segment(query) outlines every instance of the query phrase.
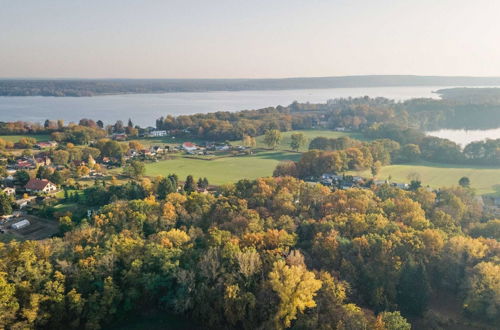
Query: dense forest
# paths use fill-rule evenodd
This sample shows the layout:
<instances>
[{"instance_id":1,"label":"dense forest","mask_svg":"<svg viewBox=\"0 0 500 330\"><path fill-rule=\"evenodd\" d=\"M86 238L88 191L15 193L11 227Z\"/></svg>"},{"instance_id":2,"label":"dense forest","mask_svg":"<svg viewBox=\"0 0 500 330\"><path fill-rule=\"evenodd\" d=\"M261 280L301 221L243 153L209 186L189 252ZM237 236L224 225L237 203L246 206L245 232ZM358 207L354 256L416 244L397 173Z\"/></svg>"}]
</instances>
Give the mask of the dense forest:
<instances>
[{"instance_id":1,"label":"dense forest","mask_svg":"<svg viewBox=\"0 0 500 330\"><path fill-rule=\"evenodd\" d=\"M373 75L371 76L350 76L326 77L267 79L66 79L52 80L6 79L0 80L0 96L33 96L80 97L113 94L142 93L195 92L218 91L265 90L305 89L326 88L369 87L404 86L500 86L500 77L457 77L433 76L383 75Z\"/></svg>"},{"instance_id":2,"label":"dense forest","mask_svg":"<svg viewBox=\"0 0 500 330\"><path fill-rule=\"evenodd\" d=\"M487 221L471 190L464 188L442 189L437 193L421 188L408 192L386 185L371 189L332 190L320 185L312 185L289 177L265 178L222 186L216 195L193 192L189 189L177 193L170 181L177 179L173 176L129 183L123 188L98 185L86 189L84 202L90 207L103 206L87 219L65 214L59 219L66 235L42 241L13 242L0 245L0 327L19 329L105 328L132 315L155 312L166 315L174 314L192 319L192 327L222 329L410 329L410 320L427 329L453 328L457 321L441 319L429 311L429 305L437 295L445 293L461 304L465 316L492 326L500 321L498 220Z\"/></svg>"}]
</instances>

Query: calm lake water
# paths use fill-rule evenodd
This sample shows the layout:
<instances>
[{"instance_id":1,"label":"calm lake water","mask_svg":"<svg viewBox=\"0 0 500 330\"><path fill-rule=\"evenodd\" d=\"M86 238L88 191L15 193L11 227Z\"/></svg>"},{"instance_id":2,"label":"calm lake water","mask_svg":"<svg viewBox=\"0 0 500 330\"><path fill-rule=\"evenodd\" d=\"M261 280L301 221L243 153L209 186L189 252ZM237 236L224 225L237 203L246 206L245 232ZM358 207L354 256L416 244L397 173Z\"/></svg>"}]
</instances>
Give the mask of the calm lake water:
<instances>
[{"instance_id":1,"label":"calm lake water","mask_svg":"<svg viewBox=\"0 0 500 330\"><path fill-rule=\"evenodd\" d=\"M495 129L481 130L468 130L444 129L433 131L426 132L427 135L448 139L458 144L463 147L472 142L480 141L488 139L500 139L500 127Z\"/></svg>"},{"instance_id":2,"label":"calm lake water","mask_svg":"<svg viewBox=\"0 0 500 330\"><path fill-rule=\"evenodd\" d=\"M235 111L281 105L285 106L291 104L295 100L299 102L324 103L329 99L344 97L358 97L362 96L379 97L385 97L397 100L404 100L418 97L439 98L432 91L445 87L426 86L428 87L390 87L356 88L314 89L269 91L247 91L184 93L144 94L117 95L88 97L0 97L0 121L13 121L18 120L42 122L46 119L63 119L67 122L72 121L76 122L82 118L100 119L106 123L113 123L119 119L126 121L130 117L135 124L143 126L154 126L156 119L162 116L213 112L218 111Z\"/></svg>"}]
</instances>

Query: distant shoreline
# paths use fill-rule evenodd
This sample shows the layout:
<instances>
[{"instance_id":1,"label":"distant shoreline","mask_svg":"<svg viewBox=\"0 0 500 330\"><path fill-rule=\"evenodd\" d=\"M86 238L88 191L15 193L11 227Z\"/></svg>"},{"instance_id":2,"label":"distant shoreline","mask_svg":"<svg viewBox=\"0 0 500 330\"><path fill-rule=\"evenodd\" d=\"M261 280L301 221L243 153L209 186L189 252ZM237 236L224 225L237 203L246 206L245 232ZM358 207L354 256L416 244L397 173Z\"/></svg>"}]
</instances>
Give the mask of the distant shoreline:
<instances>
[{"instance_id":1,"label":"distant shoreline","mask_svg":"<svg viewBox=\"0 0 500 330\"><path fill-rule=\"evenodd\" d=\"M311 89L352 88L393 87L419 87L432 86L437 87L441 86L446 87L452 86L489 87L500 86L500 77L469 77L435 76L385 75L372 75L366 76L313 77L307 78L255 79L0 79L0 96L14 96L18 97L31 96L58 97L82 97L137 94L156 94L189 92L194 93L214 92L257 91Z\"/></svg>"}]
</instances>

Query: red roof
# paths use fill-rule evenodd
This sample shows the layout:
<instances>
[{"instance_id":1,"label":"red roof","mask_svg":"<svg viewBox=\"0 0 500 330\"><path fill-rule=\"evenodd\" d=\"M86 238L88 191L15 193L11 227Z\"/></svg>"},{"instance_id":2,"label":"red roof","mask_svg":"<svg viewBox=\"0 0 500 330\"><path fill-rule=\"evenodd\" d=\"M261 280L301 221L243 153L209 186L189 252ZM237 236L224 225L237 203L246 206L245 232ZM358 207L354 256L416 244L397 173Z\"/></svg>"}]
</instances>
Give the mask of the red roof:
<instances>
[{"instance_id":1,"label":"red roof","mask_svg":"<svg viewBox=\"0 0 500 330\"><path fill-rule=\"evenodd\" d=\"M30 179L28 183L25 186L26 189L36 191L43 190L49 183L54 184L49 181L50 180L44 179L38 179L34 178L36 179Z\"/></svg>"},{"instance_id":2,"label":"red roof","mask_svg":"<svg viewBox=\"0 0 500 330\"><path fill-rule=\"evenodd\" d=\"M196 147L193 143L189 142L185 142L184 141L183 146L187 148L191 148Z\"/></svg>"}]
</instances>

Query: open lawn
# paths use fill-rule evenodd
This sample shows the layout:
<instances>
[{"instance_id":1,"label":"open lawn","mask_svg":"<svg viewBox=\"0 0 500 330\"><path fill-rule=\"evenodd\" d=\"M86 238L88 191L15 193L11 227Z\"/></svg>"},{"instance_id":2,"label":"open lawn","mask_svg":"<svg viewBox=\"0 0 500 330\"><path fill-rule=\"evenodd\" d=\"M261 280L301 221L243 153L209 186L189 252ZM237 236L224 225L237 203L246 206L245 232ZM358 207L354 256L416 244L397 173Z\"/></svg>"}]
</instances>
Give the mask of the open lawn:
<instances>
[{"instance_id":1,"label":"open lawn","mask_svg":"<svg viewBox=\"0 0 500 330\"><path fill-rule=\"evenodd\" d=\"M206 160L177 157L173 159L146 164L146 175L150 176L167 175L171 173L177 174L182 181L188 175L193 175L196 179L200 177L205 177L209 180L210 184L222 184L237 181L244 178L251 179L262 177L271 176L277 164L283 160L292 160L296 161L300 158L300 154L280 151L266 151L254 155L229 157L212 160Z\"/></svg>"},{"instance_id":2,"label":"open lawn","mask_svg":"<svg viewBox=\"0 0 500 330\"><path fill-rule=\"evenodd\" d=\"M50 135L46 134L32 134L30 135L0 135L0 138L6 141L17 142L22 138L29 137L34 138L38 141L49 141L50 137Z\"/></svg>"},{"instance_id":3,"label":"open lawn","mask_svg":"<svg viewBox=\"0 0 500 330\"><path fill-rule=\"evenodd\" d=\"M307 140L306 144L299 151L307 151L311 140L317 137L336 138L343 137L345 136L361 140L365 139L360 133L354 132L339 132L331 130L294 130L296 131L283 132L281 133L282 139L280 145L276 148L279 150L291 150L290 146L291 140L291 135L295 133L302 133L306 136ZM256 137L257 147L262 148L267 148L267 145L264 144L264 135ZM233 144L237 145L242 143L242 141L235 141Z\"/></svg>"},{"instance_id":4,"label":"open lawn","mask_svg":"<svg viewBox=\"0 0 500 330\"><path fill-rule=\"evenodd\" d=\"M414 173L419 175L424 186L428 185L434 188L454 186L458 185L459 179L464 176L469 178L471 182L471 186L475 189L477 194L483 195L488 194L500 195L500 167L465 166L433 163L427 162L420 162L415 164L393 165L383 167L380 173L377 177L379 179L387 179L390 175L393 182L408 182L408 175ZM371 177L370 170L359 172L352 172L367 177Z\"/></svg>"},{"instance_id":5,"label":"open lawn","mask_svg":"<svg viewBox=\"0 0 500 330\"><path fill-rule=\"evenodd\" d=\"M135 139L131 138L130 140L132 140L139 141L142 145L146 147L150 147L156 145L162 146L167 145L177 145L181 144L185 142L192 142L197 144L201 144L205 141L195 138L184 137L178 138L180 137L174 137L166 136L164 137L139 138Z\"/></svg>"}]
</instances>

